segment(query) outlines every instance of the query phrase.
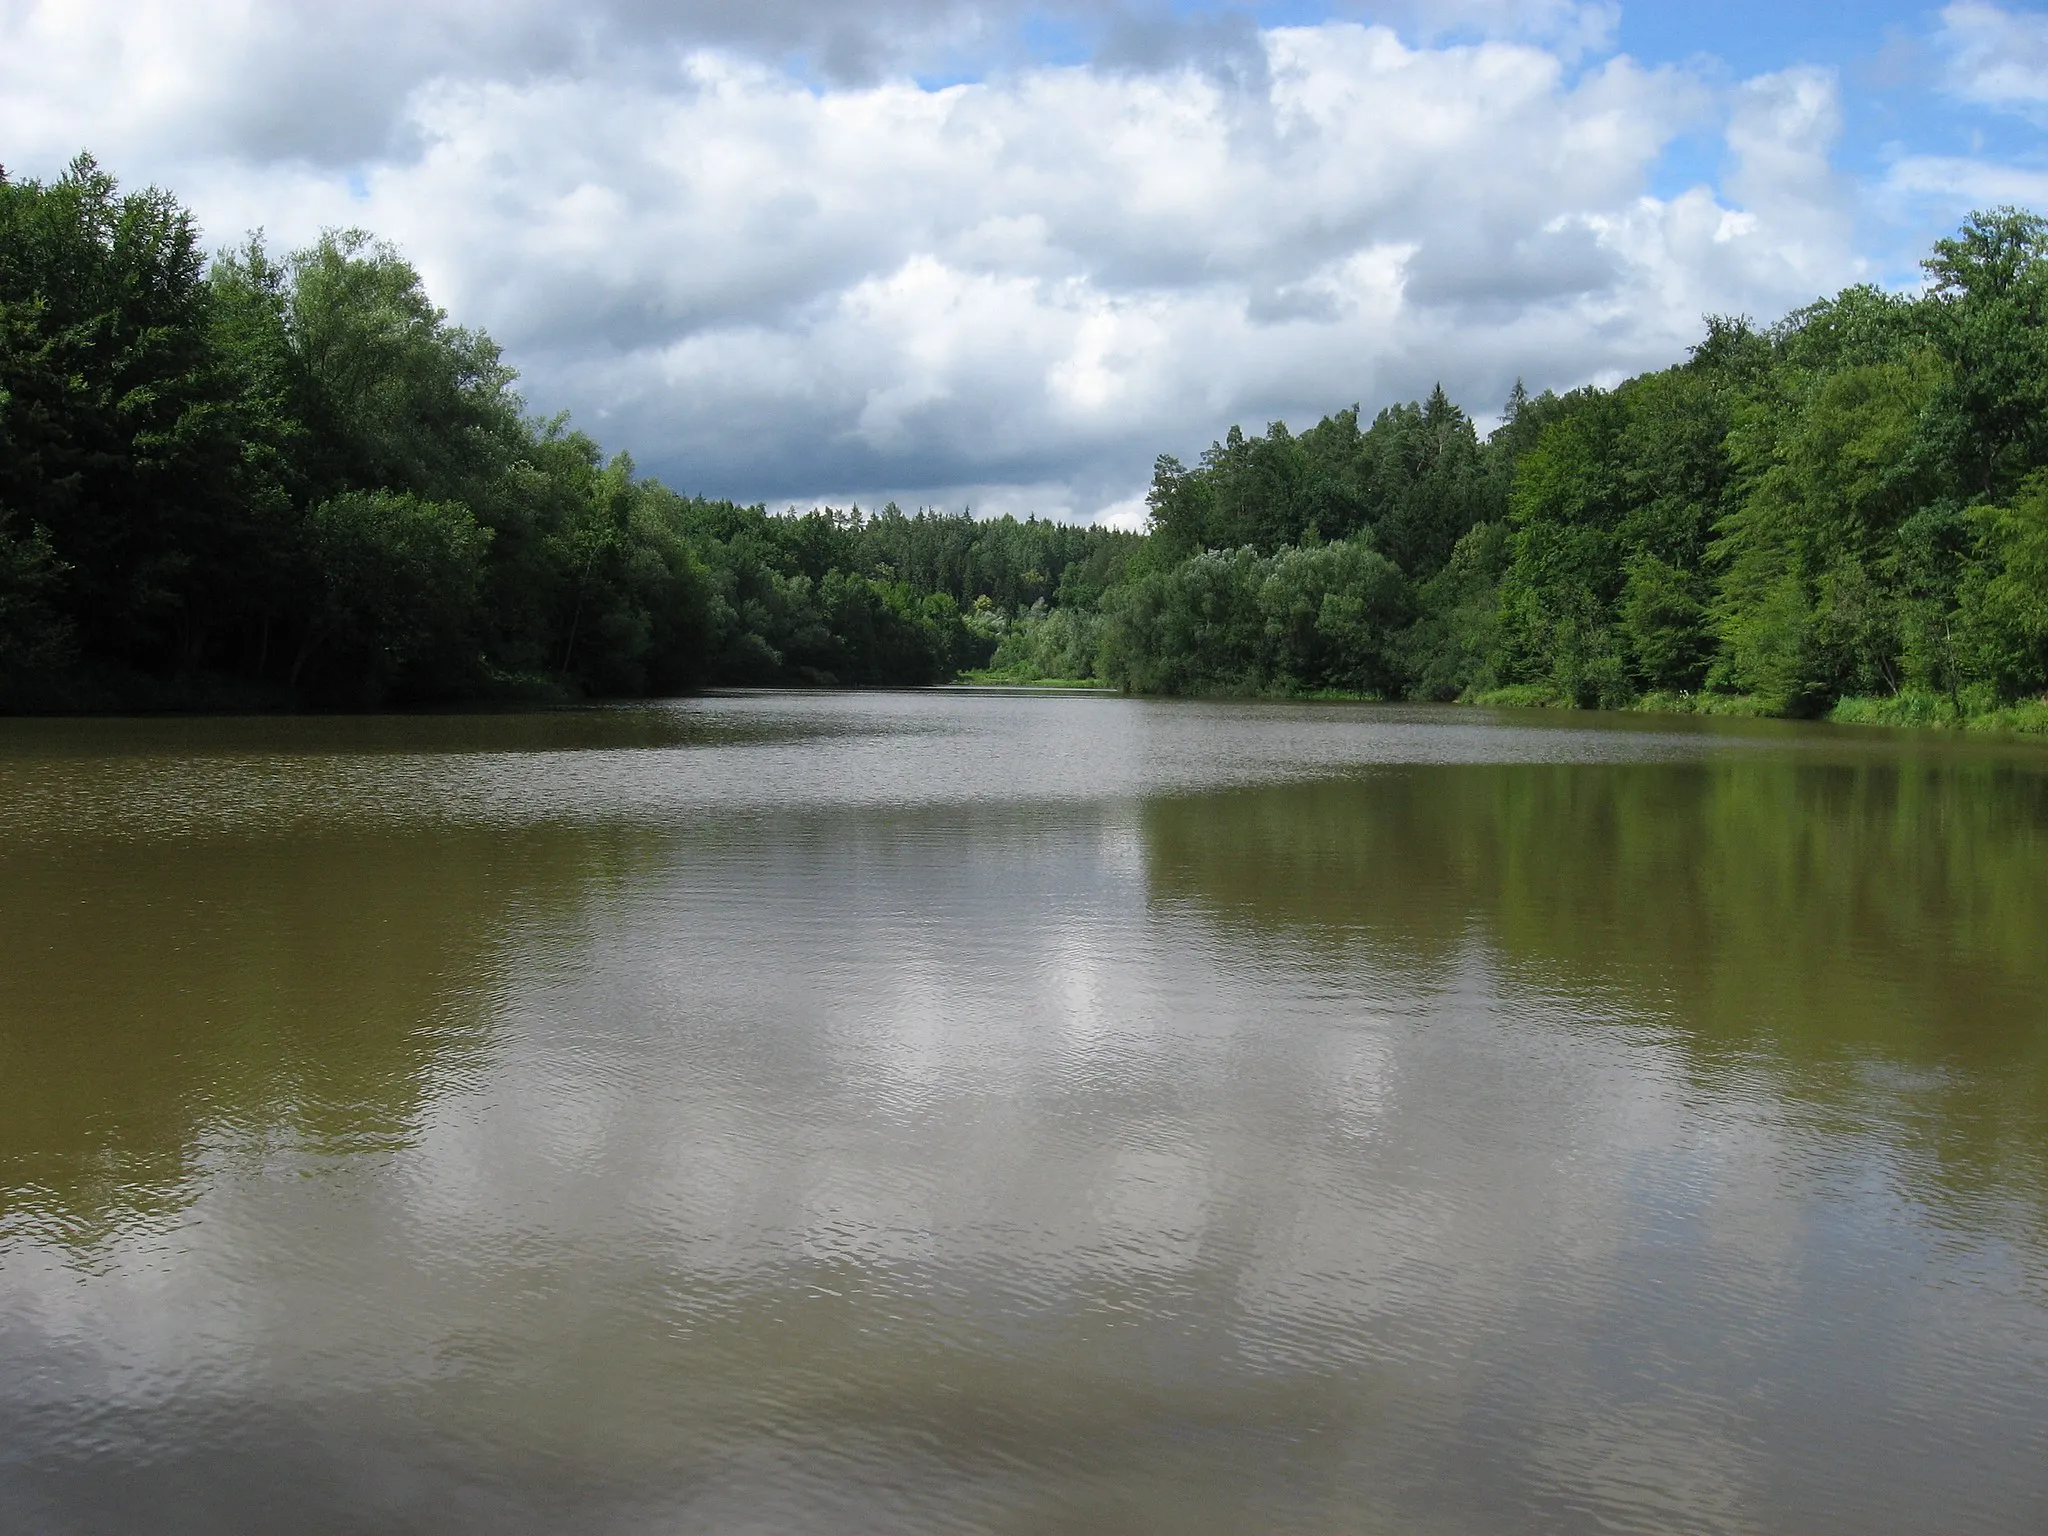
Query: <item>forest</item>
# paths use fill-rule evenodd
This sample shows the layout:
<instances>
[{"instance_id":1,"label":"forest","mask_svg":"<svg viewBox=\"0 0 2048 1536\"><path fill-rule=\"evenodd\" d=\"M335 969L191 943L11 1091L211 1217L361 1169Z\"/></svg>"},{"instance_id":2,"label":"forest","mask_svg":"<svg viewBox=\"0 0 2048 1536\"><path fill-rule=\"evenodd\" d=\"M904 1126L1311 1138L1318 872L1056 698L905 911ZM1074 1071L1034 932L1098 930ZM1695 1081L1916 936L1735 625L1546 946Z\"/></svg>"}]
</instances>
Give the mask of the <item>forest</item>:
<instances>
[{"instance_id":1,"label":"forest","mask_svg":"<svg viewBox=\"0 0 2048 1536\"><path fill-rule=\"evenodd\" d=\"M561 421L530 418L490 337L450 323L399 253L359 232L333 233L306 250L276 255L258 238L208 259L189 212L158 190L123 195L110 175L85 157L49 184L0 177L0 707L18 711L209 708L364 708L494 699L535 701L674 693L713 685L900 685L939 682L990 660L1005 616L1043 604L1093 602L1135 536L1044 521L852 510L791 516L676 494Z\"/></svg>"},{"instance_id":2,"label":"forest","mask_svg":"<svg viewBox=\"0 0 2048 1536\"><path fill-rule=\"evenodd\" d=\"M1091 682L1140 693L1324 695L2048 728L2048 221L2015 208L1979 213L1934 247L1917 293L1853 287L1771 324L1712 317L1685 361L1607 388L1511 395L1490 433L1445 395L1251 435L1234 426L1191 466L1164 455L1154 464L1147 533L886 508L783 515L672 491L559 419L530 416L491 338L450 322L399 252L361 232L333 232L305 250L273 253L260 238L208 256L191 215L164 191L127 192L85 156L54 181L0 177L0 710L350 708L671 694L716 685L918 685L954 679Z\"/></svg>"}]
</instances>

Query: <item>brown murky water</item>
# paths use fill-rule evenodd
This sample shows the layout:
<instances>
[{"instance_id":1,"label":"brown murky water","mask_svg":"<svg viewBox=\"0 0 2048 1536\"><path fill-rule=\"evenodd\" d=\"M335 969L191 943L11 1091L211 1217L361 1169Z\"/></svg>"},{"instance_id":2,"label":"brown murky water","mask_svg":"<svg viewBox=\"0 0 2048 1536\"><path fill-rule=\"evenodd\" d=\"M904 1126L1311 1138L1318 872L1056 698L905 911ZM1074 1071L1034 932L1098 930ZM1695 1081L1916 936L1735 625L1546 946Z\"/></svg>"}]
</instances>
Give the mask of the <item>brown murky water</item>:
<instances>
[{"instance_id":1,"label":"brown murky water","mask_svg":"<svg viewBox=\"0 0 2048 1536\"><path fill-rule=\"evenodd\" d=\"M2048 748L1783 727L945 693L725 698L554 715L346 720L0 722L0 1529L44 1532L2048 1531Z\"/></svg>"}]
</instances>

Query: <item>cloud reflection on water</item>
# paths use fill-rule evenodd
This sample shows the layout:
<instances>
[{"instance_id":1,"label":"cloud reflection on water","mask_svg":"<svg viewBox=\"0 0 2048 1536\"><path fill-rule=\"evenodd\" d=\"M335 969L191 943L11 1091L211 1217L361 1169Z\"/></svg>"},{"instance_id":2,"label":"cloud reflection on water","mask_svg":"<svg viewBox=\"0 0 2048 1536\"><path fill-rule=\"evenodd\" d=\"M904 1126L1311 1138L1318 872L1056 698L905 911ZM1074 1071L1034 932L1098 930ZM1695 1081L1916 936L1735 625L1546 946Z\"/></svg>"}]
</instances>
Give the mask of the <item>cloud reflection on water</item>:
<instances>
[{"instance_id":1,"label":"cloud reflection on water","mask_svg":"<svg viewBox=\"0 0 2048 1536\"><path fill-rule=\"evenodd\" d=\"M11 1226L0 1250L0 1510L56 1530L162 1513L195 1529L281 1512L304 1530L419 1518L445 1529L620 1527L1355 1529L1699 1528L2022 1529L2048 1496L2028 1440L2048 1412L2042 1133L2042 990L2039 773L2008 755L1891 750L1872 738L1500 729L1466 713L1148 707L1120 702L865 697L694 705L753 721L840 714L873 727L774 743L433 759L488 794L405 799L427 771L416 752L221 763L0 761L66 809L0 851L43 882L4 930L41 946L35 1007L0 1020L9 1060L65 1073L58 1128L8 1140L7 1209L71 1210L71 1227ZM147 837L127 788L153 773L200 806ZM179 1202L156 1207L103 1170L175 1154ZM94 806L104 835L52 859Z\"/></svg>"}]
</instances>

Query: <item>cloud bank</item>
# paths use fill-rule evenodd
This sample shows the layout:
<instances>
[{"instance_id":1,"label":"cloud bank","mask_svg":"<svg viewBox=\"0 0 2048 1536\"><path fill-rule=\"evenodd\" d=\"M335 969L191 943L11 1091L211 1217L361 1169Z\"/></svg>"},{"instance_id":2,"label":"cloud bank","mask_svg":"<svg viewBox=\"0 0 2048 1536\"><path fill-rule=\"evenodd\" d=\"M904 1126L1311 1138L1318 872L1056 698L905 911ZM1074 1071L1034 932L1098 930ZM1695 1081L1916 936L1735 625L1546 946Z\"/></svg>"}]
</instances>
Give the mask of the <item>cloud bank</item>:
<instances>
[{"instance_id":1,"label":"cloud bank","mask_svg":"<svg viewBox=\"0 0 2048 1536\"><path fill-rule=\"evenodd\" d=\"M1950 55L1950 87L1966 100L1997 109L2018 112L2038 122L2048 122L2048 15L2006 11L1980 0L1960 0L1941 11L1942 41Z\"/></svg>"},{"instance_id":2,"label":"cloud bank","mask_svg":"<svg viewBox=\"0 0 2048 1536\"><path fill-rule=\"evenodd\" d=\"M1475 0L1361 20L1260 27L1247 17L898 0L861 11L780 0L670 8L629 0L572 9L549 0L378 0L346 11L256 0L168 5L0 0L0 162L45 174L83 145L130 181L159 180L190 200L217 243L260 224L288 244L330 225L361 225L399 242L452 313L504 342L537 409L559 409L681 488L779 503L860 497L1080 517L1132 513L1156 452L1193 453L1232 421L1305 423L1337 405L1415 397L1437 381L1484 414L1514 382L1565 388L1676 360L1710 311L1775 314L1860 276L1849 197L1829 163L1842 114L1834 75L1801 68L1730 83L1705 67L1656 67L1607 54L1613 7ZM1718 182L1652 194L1669 145L1704 135L1719 142ZM1093 39L1080 62L1033 56L1016 42L1025 21ZM1990 6L1951 7L1957 28Z\"/></svg>"}]
</instances>

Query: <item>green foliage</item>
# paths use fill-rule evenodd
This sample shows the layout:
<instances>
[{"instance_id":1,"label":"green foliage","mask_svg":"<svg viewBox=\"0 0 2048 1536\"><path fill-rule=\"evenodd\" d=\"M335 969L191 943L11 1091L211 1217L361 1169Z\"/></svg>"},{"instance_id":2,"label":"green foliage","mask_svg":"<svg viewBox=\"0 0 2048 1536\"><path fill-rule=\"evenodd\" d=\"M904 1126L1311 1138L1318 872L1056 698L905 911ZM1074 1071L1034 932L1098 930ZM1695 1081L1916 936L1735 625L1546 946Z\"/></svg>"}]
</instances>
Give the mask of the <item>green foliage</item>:
<instances>
[{"instance_id":1,"label":"green foliage","mask_svg":"<svg viewBox=\"0 0 2048 1536\"><path fill-rule=\"evenodd\" d=\"M1944 363L1924 345L1881 362L1848 361L1829 372L1789 366L1743 403L1730 444L1747 492L1722 521L1713 554L1720 567L1720 626L1725 648L1717 678L1796 714L1816 709L1843 693L1897 688L1904 679L1904 644L1914 599L1938 589L1918 579L1909 522L1940 488L1939 468L1921 446L1922 423L1944 374Z\"/></svg>"},{"instance_id":2,"label":"green foliage","mask_svg":"<svg viewBox=\"0 0 2048 1536\"><path fill-rule=\"evenodd\" d=\"M688 502L685 523L708 568L715 595L707 681L750 684L925 683L987 666L1019 616L1053 599L1074 616L1089 613L1100 584L1113 578L1140 540L1137 535L1010 517L979 521L964 514L904 513L892 505L873 517L827 510L784 518L723 502Z\"/></svg>"},{"instance_id":3,"label":"green foliage","mask_svg":"<svg viewBox=\"0 0 2048 1536\"><path fill-rule=\"evenodd\" d=\"M1977 553L1958 586L1958 623L1966 673L1990 684L1999 700L2012 700L2048 692L2048 474L2036 473L2021 486L2010 505L1973 508Z\"/></svg>"},{"instance_id":4,"label":"green foliage","mask_svg":"<svg viewBox=\"0 0 2048 1536\"><path fill-rule=\"evenodd\" d=\"M0 513L0 708L26 708L57 703L51 683L68 672L74 659L71 628L55 607L64 572L47 529L39 526L24 535L12 530L5 515Z\"/></svg>"},{"instance_id":5,"label":"green foliage","mask_svg":"<svg viewBox=\"0 0 2048 1536\"><path fill-rule=\"evenodd\" d=\"M1443 569L1418 589L1418 617L1403 640L1408 693L1417 698L1441 701L1469 697L1496 686L1500 623L1499 584L1509 556L1506 522L1493 520L1472 528L1458 541Z\"/></svg>"},{"instance_id":6,"label":"green foliage","mask_svg":"<svg viewBox=\"0 0 2048 1536\"><path fill-rule=\"evenodd\" d=\"M1249 547L1267 555L1287 545L1371 533L1375 546L1416 579L1426 579L1442 567L1460 537L1476 524L1501 516L1507 490L1499 455L1488 455L1468 417L1437 388L1426 402L1390 407L1361 432L1357 406L1338 412L1296 438L1283 423L1273 423L1263 437L1247 437L1236 427L1207 451L1194 471L1167 455L1157 460L1150 497L1153 536L1170 560L1207 549Z\"/></svg>"},{"instance_id":7,"label":"green foliage","mask_svg":"<svg viewBox=\"0 0 2048 1536\"><path fill-rule=\"evenodd\" d=\"M1708 580L1701 560L1731 477L1726 445L1734 376L1746 333L1721 331L1686 366L1632 380L1611 393L1586 389L1552 403L1534 441L1517 461L1510 513L1510 560L1501 585L1500 671L1511 682L1540 682L1577 704L1613 707L1645 688L1687 689L1702 681L1712 650Z\"/></svg>"},{"instance_id":8,"label":"green foliage","mask_svg":"<svg viewBox=\"0 0 2048 1536\"><path fill-rule=\"evenodd\" d=\"M428 503L406 492L343 492L310 508L304 524L307 564L316 579L289 681L295 688L310 661L335 678L332 692L371 707L393 696L438 696L461 691L480 666L476 636L482 565L491 537L459 503Z\"/></svg>"},{"instance_id":9,"label":"green foliage","mask_svg":"<svg viewBox=\"0 0 2048 1536\"><path fill-rule=\"evenodd\" d=\"M1100 596L1124 579L1143 537L1027 519L825 511L797 517L678 496L562 422L529 420L495 343L450 322L397 251L356 230L330 233L305 250L274 255L257 236L205 264L189 216L164 192L120 195L113 180L83 156L55 183L0 181L0 708L91 707L195 698L352 708L511 693L527 698L665 692L716 684L918 684L987 664L1013 614L1053 604L1066 638L1057 666L1082 666Z\"/></svg>"},{"instance_id":10,"label":"green foliage","mask_svg":"<svg viewBox=\"0 0 2048 1536\"><path fill-rule=\"evenodd\" d=\"M1914 687L1886 697L1852 697L1839 700L1826 717L1833 722L1909 728L1933 728L2048 735L2048 699L2023 699L2013 703L1999 703L1991 689L1978 685L1964 689L1954 698Z\"/></svg>"},{"instance_id":11,"label":"green foliage","mask_svg":"<svg viewBox=\"0 0 2048 1536\"><path fill-rule=\"evenodd\" d=\"M1402 674L1399 643L1413 611L1412 589L1397 567L1360 538L1306 547L1287 547L1268 557L1251 547L1203 552L1167 569L1145 574L1107 599L1098 671L1106 680L1133 691L1196 694L1209 692L1330 689L1381 694L1398 691Z\"/></svg>"},{"instance_id":12,"label":"green foliage","mask_svg":"<svg viewBox=\"0 0 2048 1536\"><path fill-rule=\"evenodd\" d=\"M2048 219L2010 207L1973 215L1955 237L1938 241L1925 266L1931 282L1929 328L1950 365L1930 426L1930 436L1959 492L1966 496L1998 497L2048 461Z\"/></svg>"},{"instance_id":13,"label":"green foliage","mask_svg":"<svg viewBox=\"0 0 2048 1536\"><path fill-rule=\"evenodd\" d=\"M1087 681L1096 678L1105 620L1088 606L1064 605L1050 610L1040 601L1008 623L987 666L989 678L1020 682L1059 681Z\"/></svg>"},{"instance_id":14,"label":"green foliage","mask_svg":"<svg viewBox=\"0 0 2048 1536\"><path fill-rule=\"evenodd\" d=\"M1489 437L1441 389L1363 420L1353 405L1305 429L1230 430L1191 467L1164 456L1154 466L1148 534L888 508L788 514L677 495L565 424L530 419L495 343L448 320L397 251L353 230L279 256L255 237L206 264L189 215L160 190L127 194L86 156L53 182L0 180L0 708L101 707L182 699L351 707L512 693L524 697L639 694L717 685L917 685L976 671L1017 680L1100 680L1148 693L1295 692L1912 720L2032 722L2048 697L2048 221L2013 208L1978 214L1934 248L1919 295L1852 287L1765 328L1717 317L1685 363L1604 388L1531 396L1518 384Z\"/></svg>"},{"instance_id":15,"label":"green foliage","mask_svg":"<svg viewBox=\"0 0 2048 1536\"><path fill-rule=\"evenodd\" d=\"M1444 398L1383 411L1366 433L1350 409L1295 437L1279 424L1257 439L1234 429L1192 469L1162 458L1152 487L1153 539L1166 564L1101 601L1113 617L1105 663L1126 687L1172 690L1330 686L1335 627L1311 622L1309 596L1257 603L1251 576L1309 558L1325 538L1363 533L1406 583L1412 623L1354 676L1378 693L1617 708L1649 701L1684 711L1905 719L2031 721L2048 686L2048 221L2006 208L1974 217L1928 259L1929 289L1917 297L1854 287L1765 329L1717 317L1686 364L1605 388L1531 398L1518 385L1499 428L1482 444Z\"/></svg>"},{"instance_id":16,"label":"green foliage","mask_svg":"<svg viewBox=\"0 0 2048 1536\"><path fill-rule=\"evenodd\" d=\"M85 655L117 668L196 658L214 629L235 622L247 605L239 568L276 543L276 500L243 463L246 422L237 380L212 343L210 295L191 217L162 192L118 195L114 180L83 155L54 183L0 179L0 532L7 538L12 644L49 659L52 636L68 632ZM23 623L46 638L32 643Z\"/></svg>"}]
</instances>

